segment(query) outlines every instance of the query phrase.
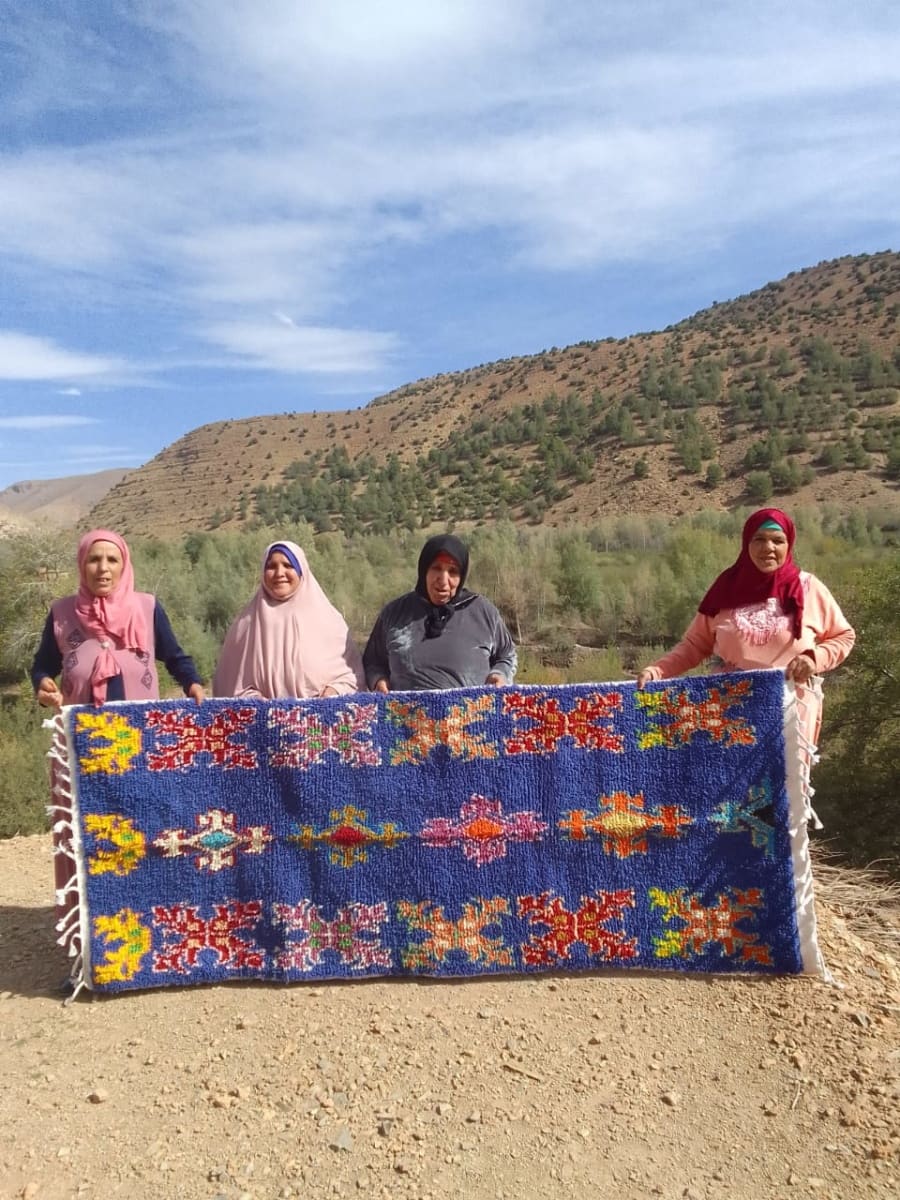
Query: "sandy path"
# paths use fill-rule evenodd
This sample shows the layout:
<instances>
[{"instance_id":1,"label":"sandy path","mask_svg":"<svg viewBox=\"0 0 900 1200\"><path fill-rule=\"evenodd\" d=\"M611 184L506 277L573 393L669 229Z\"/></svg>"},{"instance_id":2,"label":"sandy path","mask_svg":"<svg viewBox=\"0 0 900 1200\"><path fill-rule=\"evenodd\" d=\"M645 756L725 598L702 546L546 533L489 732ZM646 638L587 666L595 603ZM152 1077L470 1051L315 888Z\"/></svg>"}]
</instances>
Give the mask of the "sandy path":
<instances>
[{"instance_id":1,"label":"sandy path","mask_svg":"<svg viewBox=\"0 0 900 1200\"><path fill-rule=\"evenodd\" d=\"M849 932L835 911L819 907L826 956L842 988L811 981L680 978L619 974L455 982L395 981L284 988L243 984L80 999L64 1008L55 990L66 964L51 935L49 840L37 837L0 842L0 1067L5 1085L0 1103L0 1197L267 1199L356 1195L489 1198L587 1197L756 1200L894 1197L900 1192L900 1053L897 1036L900 990L892 960Z\"/></svg>"}]
</instances>

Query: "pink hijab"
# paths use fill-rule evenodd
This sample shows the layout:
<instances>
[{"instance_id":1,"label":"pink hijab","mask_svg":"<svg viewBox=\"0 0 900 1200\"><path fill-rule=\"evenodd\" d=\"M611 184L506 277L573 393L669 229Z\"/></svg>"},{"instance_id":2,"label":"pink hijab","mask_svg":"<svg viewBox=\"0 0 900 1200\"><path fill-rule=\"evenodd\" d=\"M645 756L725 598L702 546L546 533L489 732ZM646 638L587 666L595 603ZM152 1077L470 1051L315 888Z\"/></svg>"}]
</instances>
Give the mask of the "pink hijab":
<instances>
[{"instance_id":1,"label":"pink hijab","mask_svg":"<svg viewBox=\"0 0 900 1200\"><path fill-rule=\"evenodd\" d=\"M90 679L94 704L103 704L106 699L108 680L120 674L122 670L106 644L112 642L117 649L127 649L147 653L151 652L151 634L147 627L143 611L136 598L133 569L127 544L121 536L111 530L95 529L85 534L78 543L77 560L80 582L75 601L75 610L81 627L100 642L101 649L92 667ZM109 595L102 597L93 595L86 583L84 568L91 546L97 541L106 541L115 545L122 556L123 568L119 583Z\"/></svg>"},{"instance_id":2,"label":"pink hijab","mask_svg":"<svg viewBox=\"0 0 900 1200\"><path fill-rule=\"evenodd\" d=\"M263 555L262 574L264 580L265 565L273 550L289 550L300 566L300 583L294 594L281 601L269 595L262 582L250 602L233 622L226 635L214 675L213 692L216 696L257 695L268 699L317 697L329 685L340 694L362 689L362 663L343 616L333 606L310 571L304 552L293 542L281 541L270 544Z\"/></svg>"}]
</instances>

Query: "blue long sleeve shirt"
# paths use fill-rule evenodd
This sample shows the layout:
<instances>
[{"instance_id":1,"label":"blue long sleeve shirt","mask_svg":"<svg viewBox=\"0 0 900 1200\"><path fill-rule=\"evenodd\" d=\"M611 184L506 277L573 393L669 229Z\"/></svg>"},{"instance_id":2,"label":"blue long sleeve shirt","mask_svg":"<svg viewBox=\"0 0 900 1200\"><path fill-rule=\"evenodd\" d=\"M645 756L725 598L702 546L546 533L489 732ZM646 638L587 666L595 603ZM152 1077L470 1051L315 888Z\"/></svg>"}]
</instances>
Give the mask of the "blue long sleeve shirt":
<instances>
[{"instance_id":1,"label":"blue long sleeve shirt","mask_svg":"<svg viewBox=\"0 0 900 1200\"><path fill-rule=\"evenodd\" d=\"M158 599L154 606L154 652L156 660L163 663L169 673L187 694L193 684L202 682L192 658L183 651L176 638L168 618ZM33 686L36 690L44 677L57 678L61 672L63 659L54 633L53 612L48 615L30 673ZM118 675L108 681L107 690L107 700L125 700L122 675Z\"/></svg>"}]
</instances>

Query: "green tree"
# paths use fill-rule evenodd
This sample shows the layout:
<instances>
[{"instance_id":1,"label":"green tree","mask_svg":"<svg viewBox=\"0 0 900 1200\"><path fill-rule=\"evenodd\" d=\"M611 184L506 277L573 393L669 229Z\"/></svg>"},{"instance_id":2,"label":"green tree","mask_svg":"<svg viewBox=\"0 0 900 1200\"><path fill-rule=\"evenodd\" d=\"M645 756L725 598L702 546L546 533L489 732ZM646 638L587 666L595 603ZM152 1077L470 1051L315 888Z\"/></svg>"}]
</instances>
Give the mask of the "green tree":
<instances>
[{"instance_id":1,"label":"green tree","mask_svg":"<svg viewBox=\"0 0 900 1200\"><path fill-rule=\"evenodd\" d=\"M599 607L601 591L601 574L596 556L588 543L580 537L574 537L566 540L559 548L559 563L555 580L560 600L586 618Z\"/></svg>"}]
</instances>

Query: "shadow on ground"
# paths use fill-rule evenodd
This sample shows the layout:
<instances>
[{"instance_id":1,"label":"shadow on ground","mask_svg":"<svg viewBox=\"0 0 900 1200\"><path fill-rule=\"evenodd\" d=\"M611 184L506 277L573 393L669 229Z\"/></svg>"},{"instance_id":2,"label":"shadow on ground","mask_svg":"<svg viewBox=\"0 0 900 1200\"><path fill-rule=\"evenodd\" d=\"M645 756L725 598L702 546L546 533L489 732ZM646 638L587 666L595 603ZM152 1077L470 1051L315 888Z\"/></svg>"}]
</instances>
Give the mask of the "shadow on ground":
<instances>
[{"instance_id":1,"label":"shadow on ground","mask_svg":"<svg viewBox=\"0 0 900 1200\"><path fill-rule=\"evenodd\" d=\"M61 997L61 982L67 973L67 960L64 951L55 942L55 912L52 906L32 907L18 907L0 904L0 992L7 991L19 996L34 997Z\"/></svg>"}]
</instances>

